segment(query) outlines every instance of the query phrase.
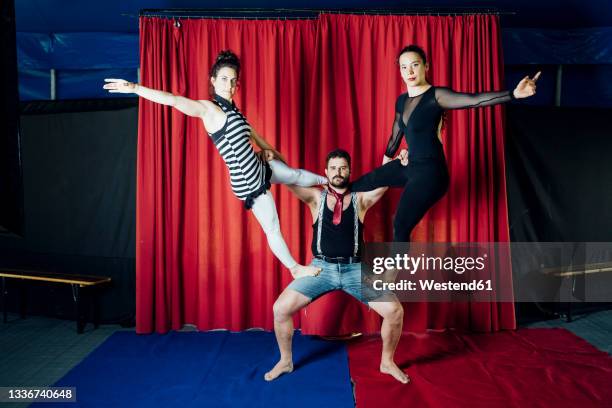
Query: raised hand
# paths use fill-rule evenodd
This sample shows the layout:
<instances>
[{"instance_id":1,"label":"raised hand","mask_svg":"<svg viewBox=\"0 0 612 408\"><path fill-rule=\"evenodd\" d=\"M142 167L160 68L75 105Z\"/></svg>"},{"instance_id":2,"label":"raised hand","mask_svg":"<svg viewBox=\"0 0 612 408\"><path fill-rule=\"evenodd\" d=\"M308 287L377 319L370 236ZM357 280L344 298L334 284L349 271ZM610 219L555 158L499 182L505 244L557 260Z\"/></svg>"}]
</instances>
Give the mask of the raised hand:
<instances>
[{"instance_id":1,"label":"raised hand","mask_svg":"<svg viewBox=\"0 0 612 408\"><path fill-rule=\"evenodd\" d=\"M111 93L134 93L136 89L136 84L122 79L108 78L104 80L107 83L102 87L107 90Z\"/></svg>"},{"instance_id":2,"label":"raised hand","mask_svg":"<svg viewBox=\"0 0 612 408\"><path fill-rule=\"evenodd\" d=\"M541 71L538 71L533 78L529 78L529 76L524 77L519 83L513 91L514 97L518 99L530 97L536 93L536 82L539 78L541 74Z\"/></svg>"}]
</instances>

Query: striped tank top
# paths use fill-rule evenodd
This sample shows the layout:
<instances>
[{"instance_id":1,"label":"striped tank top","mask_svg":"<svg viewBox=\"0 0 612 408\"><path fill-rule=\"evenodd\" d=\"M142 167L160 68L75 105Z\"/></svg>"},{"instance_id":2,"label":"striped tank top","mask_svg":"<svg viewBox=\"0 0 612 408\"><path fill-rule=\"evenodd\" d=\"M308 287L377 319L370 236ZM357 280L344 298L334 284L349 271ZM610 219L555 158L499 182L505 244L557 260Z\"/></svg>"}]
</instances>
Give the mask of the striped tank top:
<instances>
[{"instance_id":1,"label":"striped tank top","mask_svg":"<svg viewBox=\"0 0 612 408\"><path fill-rule=\"evenodd\" d=\"M255 153L250 138L251 128L246 119L238 110L234 103L215 94L214 101L223 111L227 115L227 119L223 127L215 133L209 133L216 147L227 166L233 193L241 200L245 200L247 196L261 188L266 183L266 174L264 164Z\"/></svg>"}]
</instances>

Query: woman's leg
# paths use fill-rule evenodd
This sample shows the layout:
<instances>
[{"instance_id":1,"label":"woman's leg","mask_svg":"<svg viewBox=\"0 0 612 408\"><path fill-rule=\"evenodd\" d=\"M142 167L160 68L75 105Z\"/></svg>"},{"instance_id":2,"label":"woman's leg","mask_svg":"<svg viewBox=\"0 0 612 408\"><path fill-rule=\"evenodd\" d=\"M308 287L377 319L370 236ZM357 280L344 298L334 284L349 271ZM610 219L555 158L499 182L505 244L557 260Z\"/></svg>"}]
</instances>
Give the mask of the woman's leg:
<instances>
[{"instance_id":1,"label":"woman's leg","mask_svg":"<svg viewBox=\"0 0 612 408\"><path fill-rule=\"evenodd\" d=\"M292 168L279 160L272 160L268 162L272 171L272 175L270 182L274 184L282 184L295 185L304 187L317 186L315 185L327 184L327 178L308 171L303 169L298 169Z\"/></svg>"},{"instance_id":2,"label":"woman's leg","mask_svg":"<svg viewBox=\"0 0 612 408\"><path fill-rule=\"evenodd\" d=\"M302 265L298 264L292 256L281 233L277 210L271 192L267 192L255 198L252 211L266 235L268 244L274 254L284 266L291 270L292 275L296 278L304 276L313 276L318 274L320 269L315 267Z\"/></svg>"},{"instance_id":3,"label":"woman's leg","mask_svg":"<svg viewBox=\"0 0 612 408\"><path fill-rule=\"evenodd\" d=\"M375 169L368 173L367 173L351 183L351 191L358 192L370 191L380 187L402 187L407 183L408 166L403 166L399 160L392 160L384 165Z\"/></svg>"},{"instance_id":4,"label":"woman's leg","mask_svg":"<svg viewBox=\"0 0 612 408\"><path fill-rule=\"evenodd\" d=\"M394 242L406 242L410 241L410 234L414 228L427 212L446 192L448 188L448 174L446 168L436 163L427 165L411 166L408 172L408 180L401 195L396 211L394 222Z\"/></svg>"}]
</instances>

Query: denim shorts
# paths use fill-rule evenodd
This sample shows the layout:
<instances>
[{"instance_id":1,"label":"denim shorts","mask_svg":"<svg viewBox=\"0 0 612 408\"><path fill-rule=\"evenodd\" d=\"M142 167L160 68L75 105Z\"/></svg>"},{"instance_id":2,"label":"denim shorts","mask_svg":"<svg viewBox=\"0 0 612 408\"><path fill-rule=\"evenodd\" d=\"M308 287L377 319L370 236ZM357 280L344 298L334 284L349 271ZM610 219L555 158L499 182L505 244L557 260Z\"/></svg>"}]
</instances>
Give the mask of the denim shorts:
<instances>
[{"instance_id":1,"label":"denim shorts","mask_svg":"<svg viewBox=\"0 0 612 408\"><path fill-rule=\"evenodd\" d=\"M328 292L335 290L342 290L362 302L366 304L382 297L385 293L366 287L362 288L361 271L361 263L344 264L340 263L332 263L314 258L310 266L321 268L321 273L317 276L307 276L296 279L291 282L287 287L300 293L313 300Z\"/></svg>"}]
</instances>

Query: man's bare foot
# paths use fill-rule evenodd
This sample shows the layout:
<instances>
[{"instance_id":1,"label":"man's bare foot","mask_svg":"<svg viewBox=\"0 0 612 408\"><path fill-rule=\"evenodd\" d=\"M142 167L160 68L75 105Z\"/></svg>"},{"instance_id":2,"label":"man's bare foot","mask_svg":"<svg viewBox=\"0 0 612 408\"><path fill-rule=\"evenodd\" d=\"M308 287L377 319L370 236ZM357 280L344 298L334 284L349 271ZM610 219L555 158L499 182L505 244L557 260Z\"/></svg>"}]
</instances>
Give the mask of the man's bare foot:
<instances>
[{"instance_id":1,"label":"man's bare foot","mask_svg":"<svg viewBox=\"0 0 612 408\"><path fill-rule=\"evenodd\" d=\"M272 381L278 377L283 374L290 373L293 371L293 362L287 362L280 360L271 370L264 375L264 379L267 381Z\"/></svg>"},{"instance_id":2,"label":"man's bare foot","mask_svg":"<svg viewBox=\"0 0 612 408\"><path fill-rule=\"evenodd\" d=\"M401 383L406 384L410 382L410 378L393 362L388 363L381 363L380 368L380 372L383 373L388 374L392 376Z\"/></svg>"},{"instance_id":3,"label":"man's bare foot","mask_svg":"<svg viewBox=\"0 0 612 408\"><path fill-rule=\"evenodd\" d=\"M316 276L320 273L321 269L320 268L308 265L308 266L297 264L297 265L290 269L292 275L294 279L297 279L306 276Z\"/></svg>"}]
</instances>

